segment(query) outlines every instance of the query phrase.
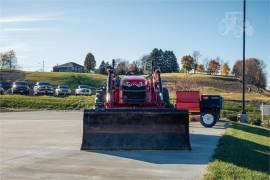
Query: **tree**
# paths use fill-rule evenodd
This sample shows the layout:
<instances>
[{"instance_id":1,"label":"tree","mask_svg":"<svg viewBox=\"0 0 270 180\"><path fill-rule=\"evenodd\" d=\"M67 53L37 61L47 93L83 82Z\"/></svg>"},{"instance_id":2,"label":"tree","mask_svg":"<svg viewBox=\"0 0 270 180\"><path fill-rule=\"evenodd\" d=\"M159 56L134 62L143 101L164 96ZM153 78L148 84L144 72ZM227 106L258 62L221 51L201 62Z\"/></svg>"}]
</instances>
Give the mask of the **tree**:
<instances>
[{"instance_id":1,"label":"tree","mask_svg":"<svg viewBox=\"0 0 270 180\"><path fill-rule=\"evenodd\" d=\"M245 73L246 81L247 83L252 84L256 86L261 88L265 88L266 86L266 80L265 65L263 61L255 58L248 58L250 59L246 59L246 75ZM242 65L243 61L241 60L237 60L239 61L236 61L233 67L232 73L236 75L235 76L241 80L242 80Z\"/></svg>"},{"instance_id":2,"label":"tree","mask_svg":"<svg viewBox=\"0 0 270 180\"><path fill-rule=\"evenodd\" d=\"M108 64L109 65L108 61L106 64L104 60L103 59L98 69L98 72L101 74L107 74L107 70L106 72L107 69Z\"/></svg>"},{"instance_id":3,"label":"tree","mask_svg":"<svg viewBox=\"0 0 270 180\"><path fill-rule=\"evenodd\" d=\"M12 50L2 53L0 53L0 68L3 69L7 69L12 70L17 68L17 59L16 54L14 50Z\"/></svg>"},{"instance_id":4,"label":"tree","mask_svg":"<svg viewBox=\"0 0 270 180\"><path fill-rule=\"evenodd\" d=\"M182 57L181 60L182 68L187 72L191 71L193 69L194 65L194 61L193 57L189 55L186 55Z\"/></svg>"},{"instance_id":5,"label":"tree","mask_svg":"<svg viewBox=\"0 0 270 180\"><path fill-rule=\"evenodd\" d=\"M161 72L168 73L179 72L179 67L176 56L175 55L173 52L174 51L170 51L166 50L165 52L164 50L163 59L163 71Z\"/></svg>"},{"instance_id":6,"label":"tree","mask_svg":"<svg viewBox=\"0 0 270 180\"><path fill-rule=\"evenodd\" d=\"M151 72L151 60L150 53L149 55L145 55L140 59L142 60L140 60L142 65L143 71L143 73L146 73L149 72L147 73Z\"/></svg>"},{"instance_id":7,"label":"tree","mask_svg":"<svg viewBox=\"0 0 270 180\"><path fill-rule=\"evenodd\" d=\"M84 65L84 69L85 67L86 72L90 72L90 71L95 69L96 65L96 61L94 55L92 53L88 53L85 58Z\"/></svg>"},{"instance_id":8,"label":"tree","mask_svg":"<svg viewBox=\"0 0 270 180\"><path fill-rule=\"evenodd\" d=\"M139 74L143 74L143 66L141 61L139 60L135 60L131 63L135 65L137 73Z\"/></svg>"},{"instance_id":9,"label":"tree","mask_svg":"<svg viewBox=\"0 0 270 180\"><path fill-rule=\"evenodd\" d=\"M208 64L208 69L207 70L209 74L217 74L220 68L220 64L217 60L213 59L214 60L210 60Z\"/></svg>"},{"instance_id":10,"label":"tree","mask_svg":"<svg viewBox=\"0 0 270 180\"><path fill-rule=\"evenodd\" d=\"M221 69L221 75L227 76L229 74L230 70L228 63L224 63Z\"/></svg>"},{"instance_id":11,"label":"tree","mask_svg":"<svg viewBox=\"0 0 270 180\"><path fill-rule=\"evenodd\" d=\"M115 69L118 74L122 75L126 74L129 62L126 60L125 60L118 58L119 59L115 59Z\"/></svg>"},{"instance_id":12,"label":"tree","mask_svg":"<svg viewBox=\"0 0 270 180\"><path fill-rule=\"evenodd\" d=\"M196 67L196 71L199 72L204 72L205 70L204 65L202 64L198 64Z\"/></svg>"},{"instance_id":13,"label":"tree","mask_svg":"<svg viewBox=\"0 0 270 180\"><path fill-rule=\"evenodd\" d=\"M175 55L173 51L166 50L164 51L161 49L154 48L149 55L146 55L141 58L141 65L145 74L145 72L150 72L152 68L152 63L153 61L153 65L160 68L161 72L164 73L179 72L179 67L176 56Z\"/></svg>"},{"instance_id":14,"label":"tree","mask_svg":"<svg viewBox=\"0 0 270 180\"><path fill-rule=\"evenodd\" d=\"M194 61L194 65L193 70L194 68L194 73L196 73L198 63L199 59L201 56L201 55L200 51L195 50L194 52L193 50L192 56Z\"/></svg>"},{"instance_id":15,"label":"tree","mask_svg":"<svg viewBox=\"0 0 270 180\"><path fill-rule=\"evenodd\" d=\"M163 51L160 49L154 48L150 54L150 60L153 61L153 65L160 68L161 72L165 72L164 70L166 69L164 68L165 62L163 60Z\"/></svg>"}]
</instances>

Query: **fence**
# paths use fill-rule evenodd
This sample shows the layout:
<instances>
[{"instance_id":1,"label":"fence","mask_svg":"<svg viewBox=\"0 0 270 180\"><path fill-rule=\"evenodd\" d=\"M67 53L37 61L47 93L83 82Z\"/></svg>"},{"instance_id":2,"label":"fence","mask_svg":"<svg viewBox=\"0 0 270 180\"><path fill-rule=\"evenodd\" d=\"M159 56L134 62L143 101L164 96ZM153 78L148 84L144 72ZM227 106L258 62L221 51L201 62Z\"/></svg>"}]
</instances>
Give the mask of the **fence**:
<instances>
[{"instance_id":1,"label":"fence","mask_svg":"<svg viewBox=\"0 0 270 180\"><path fill-rule=\"evenodd\" d=\"M264 122L266 116L268 125L269 128L270 123L269 125L270 113L270 105L266 105L262 104L260 109L261 109L262 122Z\"/></svg>"}]
</instances>

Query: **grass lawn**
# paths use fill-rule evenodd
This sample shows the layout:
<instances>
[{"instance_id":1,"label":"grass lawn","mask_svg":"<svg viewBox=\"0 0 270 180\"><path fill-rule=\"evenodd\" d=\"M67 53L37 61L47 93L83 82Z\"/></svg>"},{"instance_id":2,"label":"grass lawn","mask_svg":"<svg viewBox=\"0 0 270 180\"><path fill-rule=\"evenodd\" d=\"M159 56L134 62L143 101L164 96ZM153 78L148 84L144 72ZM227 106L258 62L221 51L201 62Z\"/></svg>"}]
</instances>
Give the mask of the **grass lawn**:
<instances>
[{"instance_id":1,"label":"grass lawn","mask_svg":"<svg viewBox=\"0 0 270 180\"><path fill-rule=\"evenodd\" d=\"M89 107L93 106L94 102L94 96L74 96L64 97L42 96L34 96L12 95L1 95L0 98L0 107L6 109L31 109L52 110L78 110Z\"/></svg>"},{"instance_id":2,"label":"grass lawn","mask_svg":"<svg viewBox=\"0 0 270 180\"><path fill-rule=\"evenodd\" d=\"M232 123L226 131L225 135L220 139L219 144L216 150L212 160L208 167L208 171L204 178L205 180L220 179L252 179L256 180L265 179L269 179L270 147L270 129L268 129L256 126L237 123Z\"/></svg>"}]
</instances>

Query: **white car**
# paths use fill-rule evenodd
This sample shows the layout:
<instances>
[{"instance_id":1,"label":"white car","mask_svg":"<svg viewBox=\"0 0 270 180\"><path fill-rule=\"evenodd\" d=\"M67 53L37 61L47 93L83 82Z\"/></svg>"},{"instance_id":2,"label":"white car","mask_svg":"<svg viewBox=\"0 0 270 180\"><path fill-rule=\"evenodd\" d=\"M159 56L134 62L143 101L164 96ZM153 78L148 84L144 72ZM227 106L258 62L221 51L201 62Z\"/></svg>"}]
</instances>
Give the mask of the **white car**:
<instances>
[{"instance_id":1,"label":"white car","mask_svg":"<svg viewBox=\"0 0 270 180\"><path fill-rule=\"evenodd\" d=\"M89 86L87 85L79 85L77 89L75 91L75 95L92 95L92 92Z\"/></svg>"},{"instance_id":2,"label":"white car","mask_svg":"<svg viewBox=\"0 0 270 180\"><path fill-rule=\"evenodd\" d=\"M37 82L33 89L34 91L34 95L52 95L54 94L54 90L51 84L44 82Z\"/></svg>"},{"instance_id":3,"label":"white car","mask_svg":"<svg viewBox=\"0 0 270 180\"><path fill-rule=\"evenodd\" d=\"M71 88L70 90L69 86L65 85L59 85L55 90L55 94L56 96L65 95L71 95Z\"/></svg>"}]
</instances>

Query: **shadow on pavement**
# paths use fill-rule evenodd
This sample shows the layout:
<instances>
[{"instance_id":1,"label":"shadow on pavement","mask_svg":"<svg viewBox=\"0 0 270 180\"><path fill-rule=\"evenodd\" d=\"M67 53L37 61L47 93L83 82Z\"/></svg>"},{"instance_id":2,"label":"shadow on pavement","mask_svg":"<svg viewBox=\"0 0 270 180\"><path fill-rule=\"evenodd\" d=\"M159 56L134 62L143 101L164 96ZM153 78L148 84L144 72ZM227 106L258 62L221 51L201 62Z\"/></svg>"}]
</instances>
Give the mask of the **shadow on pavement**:
<instances>
[{"instance_id":1,"label":"shadow on pavement","mask_svg":"<svg viewBox=\"0 0 270 180\"><path fill-rule=\"evenodd\" d=\"M220 136L207 135L197 134L191 134L191 142L192 150L190 151L167 151L157 150L127 151L96 151L94 152L113 156L117 156L122 158L126 158L141 161L143 161L148 163L163 164L208 164L213 152L220 137Z\"/></svg>"}]
</instances>

